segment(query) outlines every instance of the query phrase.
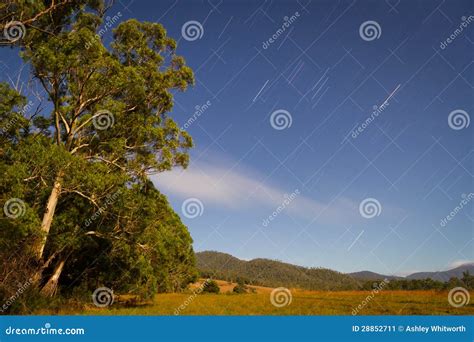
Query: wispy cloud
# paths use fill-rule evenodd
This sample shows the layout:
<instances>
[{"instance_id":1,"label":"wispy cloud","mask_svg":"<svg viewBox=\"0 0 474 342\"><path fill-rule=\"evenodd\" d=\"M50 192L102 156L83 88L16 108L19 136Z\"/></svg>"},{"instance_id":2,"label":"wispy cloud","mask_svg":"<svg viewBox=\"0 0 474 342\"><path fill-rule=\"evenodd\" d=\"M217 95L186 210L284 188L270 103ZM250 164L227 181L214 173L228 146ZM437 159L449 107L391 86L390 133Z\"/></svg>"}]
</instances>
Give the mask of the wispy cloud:
<instances>
[{"instance_id":1,"label":"wispy cloud","mask_svg":"<svg viewBox=\"0 0 474 342\"><path fill-rule=\"evenodd\" d=\"M465 260L456 260L450 263L450 264L447 269L449 270L450 269L456 268L463 265L470 264L474 264L474 260L469 260L463 259Z\"/></svg>"},{"instance_id":2,"label":"wispy cloud","mask_svg":"<svg viewBox=\"0 0 474 342\"><path fill-rule=\"evenodd\" d=\"M407 271L397 272L395 275L404 277L415 273L424 272L441 272L446 271L468 264L474 264L474 260L462 259L458 260L455 260L450 263L446 266L439 269L428 270L424 269L425 270L415 269Z\"/></svg>"},{"instance_id":3,"label":"wispy cloud","mask_svg":"<svg viewBox=\"0 0 474 342\"><path fill-rule=\"evenodd\" d=\"M327 203L312 198L306 194L304 189L300 188L295 181L295 186L286 188L266 183L264 176L250 170L227 163L213 161L193 163L187 170L175 170L157 175L151 178L163 193L181 198L195 197L204 202L206 206L224 207L235 211L252 210L262 210L262 216L266 216L283 203L286 196L298 189L300 194L290 204L286 206L285 210L289 215L309 220L317 218L315 222L322 223L346 223L358 218L358 204L346 198L341 197Z\"/></svg>"}]
</instances>

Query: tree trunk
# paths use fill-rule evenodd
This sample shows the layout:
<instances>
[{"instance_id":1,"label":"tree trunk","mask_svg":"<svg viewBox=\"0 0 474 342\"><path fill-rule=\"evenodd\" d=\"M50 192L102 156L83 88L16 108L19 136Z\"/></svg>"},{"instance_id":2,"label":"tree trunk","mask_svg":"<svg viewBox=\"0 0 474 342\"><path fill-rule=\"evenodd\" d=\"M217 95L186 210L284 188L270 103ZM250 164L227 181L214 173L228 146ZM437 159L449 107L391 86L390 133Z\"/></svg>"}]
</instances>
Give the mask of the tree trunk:
<instances>
[{"instance_id":1,"label":"tree trunk","mask_svg":"<svg viewBox=\"0 0 474 342\"><path fill-rule=\"evenodd\" d=\"M61 190L62 184L62 176L63 175L59 174L56 179L50 194L44 214L41 226L41 232L43 235L38 242L34 248L37 260L41 261L49 232L50 230L54 214Z\"/></svg>"},{"instance_id":2,"label":"tree trunk","mask_svg":"<svg viewBox=\"0 0 474 342\"><path fill-rule=\"evenodd\" d=\"M41 294L46 295L44 296L52 297L56 294L58 286L58 282L61 274L63 270L66 259L61 259L58 264L55 268L53 273L47 282L41 290Z\"/></svg>"}]
</instances>

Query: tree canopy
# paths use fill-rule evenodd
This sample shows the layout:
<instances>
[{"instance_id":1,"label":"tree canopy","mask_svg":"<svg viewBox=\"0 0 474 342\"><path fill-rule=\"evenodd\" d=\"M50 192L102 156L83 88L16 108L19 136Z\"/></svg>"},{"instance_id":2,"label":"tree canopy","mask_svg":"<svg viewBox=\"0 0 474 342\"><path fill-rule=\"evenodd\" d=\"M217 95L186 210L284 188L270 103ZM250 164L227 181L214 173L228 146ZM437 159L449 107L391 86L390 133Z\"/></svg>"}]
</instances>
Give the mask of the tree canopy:
<instances>
[{"instance_id":1,"label":"tree canopy","mask_svg":"<svg viewBox=\"0 0 474 342\"><path fill-rule=\"evenodd\" d=\"M0 259L5 267L12 265L11 255L27 259L25 273L45 295L52 296L61 291L66 293L80 287L90 290L102 285L146 295L159 291L179 290L195 278L192 238L164 196L153 185L148 178L150 174L188 165L188 151L193 145L191 137L181 129L169 114L173 107L174 91L184 91L194 83L193 72L176 52L177 45L161 24L134 20L120 21L114 29L111 43L107 46L98 34L109 6L103 1L16 1L0 5L0 27L5 34L15 24L23 32L20 38L3 37L3 46L14 47L31 73L27 90L4 83L0 83L0 172L4 175L0 181L0 198L4 208L0 221ZM8 284L10 275L7 271L0 274L0 283Z\"/></svg>"}]
</instances>

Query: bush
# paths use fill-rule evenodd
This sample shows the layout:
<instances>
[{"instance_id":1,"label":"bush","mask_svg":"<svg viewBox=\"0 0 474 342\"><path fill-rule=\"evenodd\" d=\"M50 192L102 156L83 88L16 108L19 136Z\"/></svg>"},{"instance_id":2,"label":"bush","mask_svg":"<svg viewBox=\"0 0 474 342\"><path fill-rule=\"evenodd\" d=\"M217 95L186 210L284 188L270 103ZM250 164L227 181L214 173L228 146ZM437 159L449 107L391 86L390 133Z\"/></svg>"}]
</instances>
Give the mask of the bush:
<instances>
[{"instance_id":1,"label":"bush","mask_svg":"<svg viewBox=\"0 0 474 342\"><path fill-rule=\"evenodd\" d=\"M220 289L217 283L213 280L209 280L205 282L202 293L214 293L218 294L220 291Z\"/></svg>"},{"instance_id":2,"label":"bush","mask_svg":"<svg viewBox=\"0 0 474 342\"><path fill-rule=\"evenodd\" d=\"M233 292L238 294L251 292L254 293L255 293L255 289L254 288L250 288L246 286L246 281L242 278L237 278L237 285L234 287Z\"/></svg>"},{"instance_id":3,"label":"bush","mask_svg":"<svg viewBox=\"0 0 474 342\"><path fill-rule=\"evenodd\" d=\"M240 294L243 293L247 293L247 287L245 285L241 284L237 284L233 289L233 292L236 293Z\"/></svg>"}]
</instances>

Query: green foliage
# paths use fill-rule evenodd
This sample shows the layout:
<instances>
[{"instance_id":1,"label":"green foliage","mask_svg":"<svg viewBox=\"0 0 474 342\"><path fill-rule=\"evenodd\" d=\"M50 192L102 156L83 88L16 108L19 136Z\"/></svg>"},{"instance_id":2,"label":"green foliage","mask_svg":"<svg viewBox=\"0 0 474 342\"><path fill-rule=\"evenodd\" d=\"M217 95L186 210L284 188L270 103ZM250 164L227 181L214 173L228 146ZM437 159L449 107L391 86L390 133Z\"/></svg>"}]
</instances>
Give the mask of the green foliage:
<instances>
[{"instance_id":1,"label":"green foliage","mask_svg":"<svg viewBox=\"0 0 474 342\"><path fill-rule=\"evenodd\" d=\"M104 14L105 4L103 0L76 0L72 1L66 0L53 1L41 0L5 0L0 5L0 30L3 32L7 24L12 21L20 21L25 27L25 32L21 39L10 42L11 45L27 46L31 43L48 39L53 35L58 33L68 27L74 18L73 13L86 9L92 10Z\"/></svg>"},{"instance_id":2,"label":"green foliage","mask_svg":"<svg viewBox=\"0 0 474 342\"><path fill-rule=\"evenodd\" d=\"M61 281L64 287L69 288L80 276L88 285L88 289L92 290L102 283L118 292L138 294L146 298L157 292L181 291L189 283L196 280L196 273L194 269L194 254L191 247L192 240L186 228L181 222L179 217L168 204L166 197L159 193L149 181L144 187L136 185L130 188L125 187L109 198L115 202L104 210L98 219L84 222L83 235L76 239L77 257L70 260L66 267L64 276ZM71 215L67 211L63 220L60 214L57 222L66 224ZM90 255L98 255L94 267L90 268ZM69 211L73 209L74 202L68 204ZM115 231L118 224L120 231ZM89 217L94 218L94 212Z\"/></svg>"},{"instance_id":3,"label":"green foliage","mask_svg":"<svg viewBox=\"0 0 474 342\"><path fill-rule=\"evenodd\" d=\"M103 22L105 4L99 0L77 0L52 6L50 1L14 1L8 6L0 6L3 15L0 27L6 26L4 20L21 20L27 28L26 37L14 43L19 47L20 55L28 66L44 101L49 101L48 106L33 108L30 100L6 84L0 84L0 192L1 205L13 198L21 200L23 213L15 218L7 217L3 211L0 215L0 260L3 265L14 265L13 261L4 259L21 244L22 254L31 260L23 265L27 276L38 271L41 275L37 291L46 283L61 262L66 261L59 279L59 292L71 296L81 292L88 292L100 286L108 286L119 292L131 292L146 298L157 292L179 291L197 278L190 234L164 196L149 181L150 174L188 165L188 151L193 145L191 137L168 115L173 107L173 92L185 90L194 83L193 72L176 52L176 42L169 37L161 24L130 20L121 22L114 30L112 43L106 47L96 33ZM55 210L47 211L55 183L59 190ZM43 253L38 260L38 244L46 237ZM7 297L16 288L13 281L5 291ZM0 274L0 283L7 281L10 273ZM43 223L49 215L53 224Z\"/></svg>"},{"instance_id":4,"label":"green foliage","mask_svg":"<svg viewBox=\"0 0 474 342\"><path fill-rule=\"evenodd\" d=\"M235 287L233 289L233 293L241 294L243 293L247 293L248 291L248 289L242 281L239 281Z\"/></svg>"},{"instance_id":5,"label":"green foliage","mask_svg":"<svg viewBox=\"0 0 474 342\"><path fill-rule=\"evenodd\" d=\"M471 275L469 271L465 271L464 273L463 271L463 276L461 279L461 280L468 289L474 289L474 275Z\"/></svg>"},{"instance_id":6,"label":"green foliage","mask_svg":"<svg viewBox=\"0 0 474 342\"><path fill-rule=\"evenodd\" d=\"M204 283L203 290L202 292L205 293L211 293L218 294L220 291L220 289L217 283L213 280L209 280Z\"/></svg>"},{"instance_id":7,"label":"green foliage","mask_svg":"<svg viewBox=\"0 0 474 342\"><path fill-rule=\"evenodd\" d=\"M241 293L246 284L274 287L282 286L300 288L310 290L364 290L369 291L379 286L386 290L448 290L459 286L470 290L474 289L474 278L467 270L461 279L453 277L447 282L436 281L429 278L423 279L391 279L387 282L382 279L359 280L332 270L317 268L306 268L272 260L262 259L256 259L249 261L243 261L224 253L208 251L196 253L197 265L202 277L210 277L239 283L233 290L237 293ZM383 280L383 286L380 285Z\"/></svg>"},{"instance_id":8,"label":"green foliage","mask_svg":"<svg viewBox=\"0 0 474 342\"><path fill-rule=\"evenodd\" d=\"M354 279L346 275L331 270L319 268L306 268L272 260L264 259L256 259L249 261L243 261L227 254L216 252L202 252L196 253L197 265L202 277L211 277L236 282L236 281L245 282L249 284L274 287L284 286L285 287L294 287L315 290L349 290L358 288L358 282Z\"/></svg>"},{"instance_id":9,"label":"green foliage","mask_svg":"<svg viewBox=\"0 0 474 342\"><path fill-rule=\"evenodd\" d=\"M445 282L434 280L430 278L420 279L393 279L386 283L383 288L389 290L449 290L455 287L463 287L469 290L474 290L474 277L470 275L468 271L463 273L463 277L460 279L455 277L451 277L449 281ZM364 281L361 285L361 290L371 290L375 284L376 284L382 280L377 281L371 280L369 281Z\"/></svg>"}]
</instances>

